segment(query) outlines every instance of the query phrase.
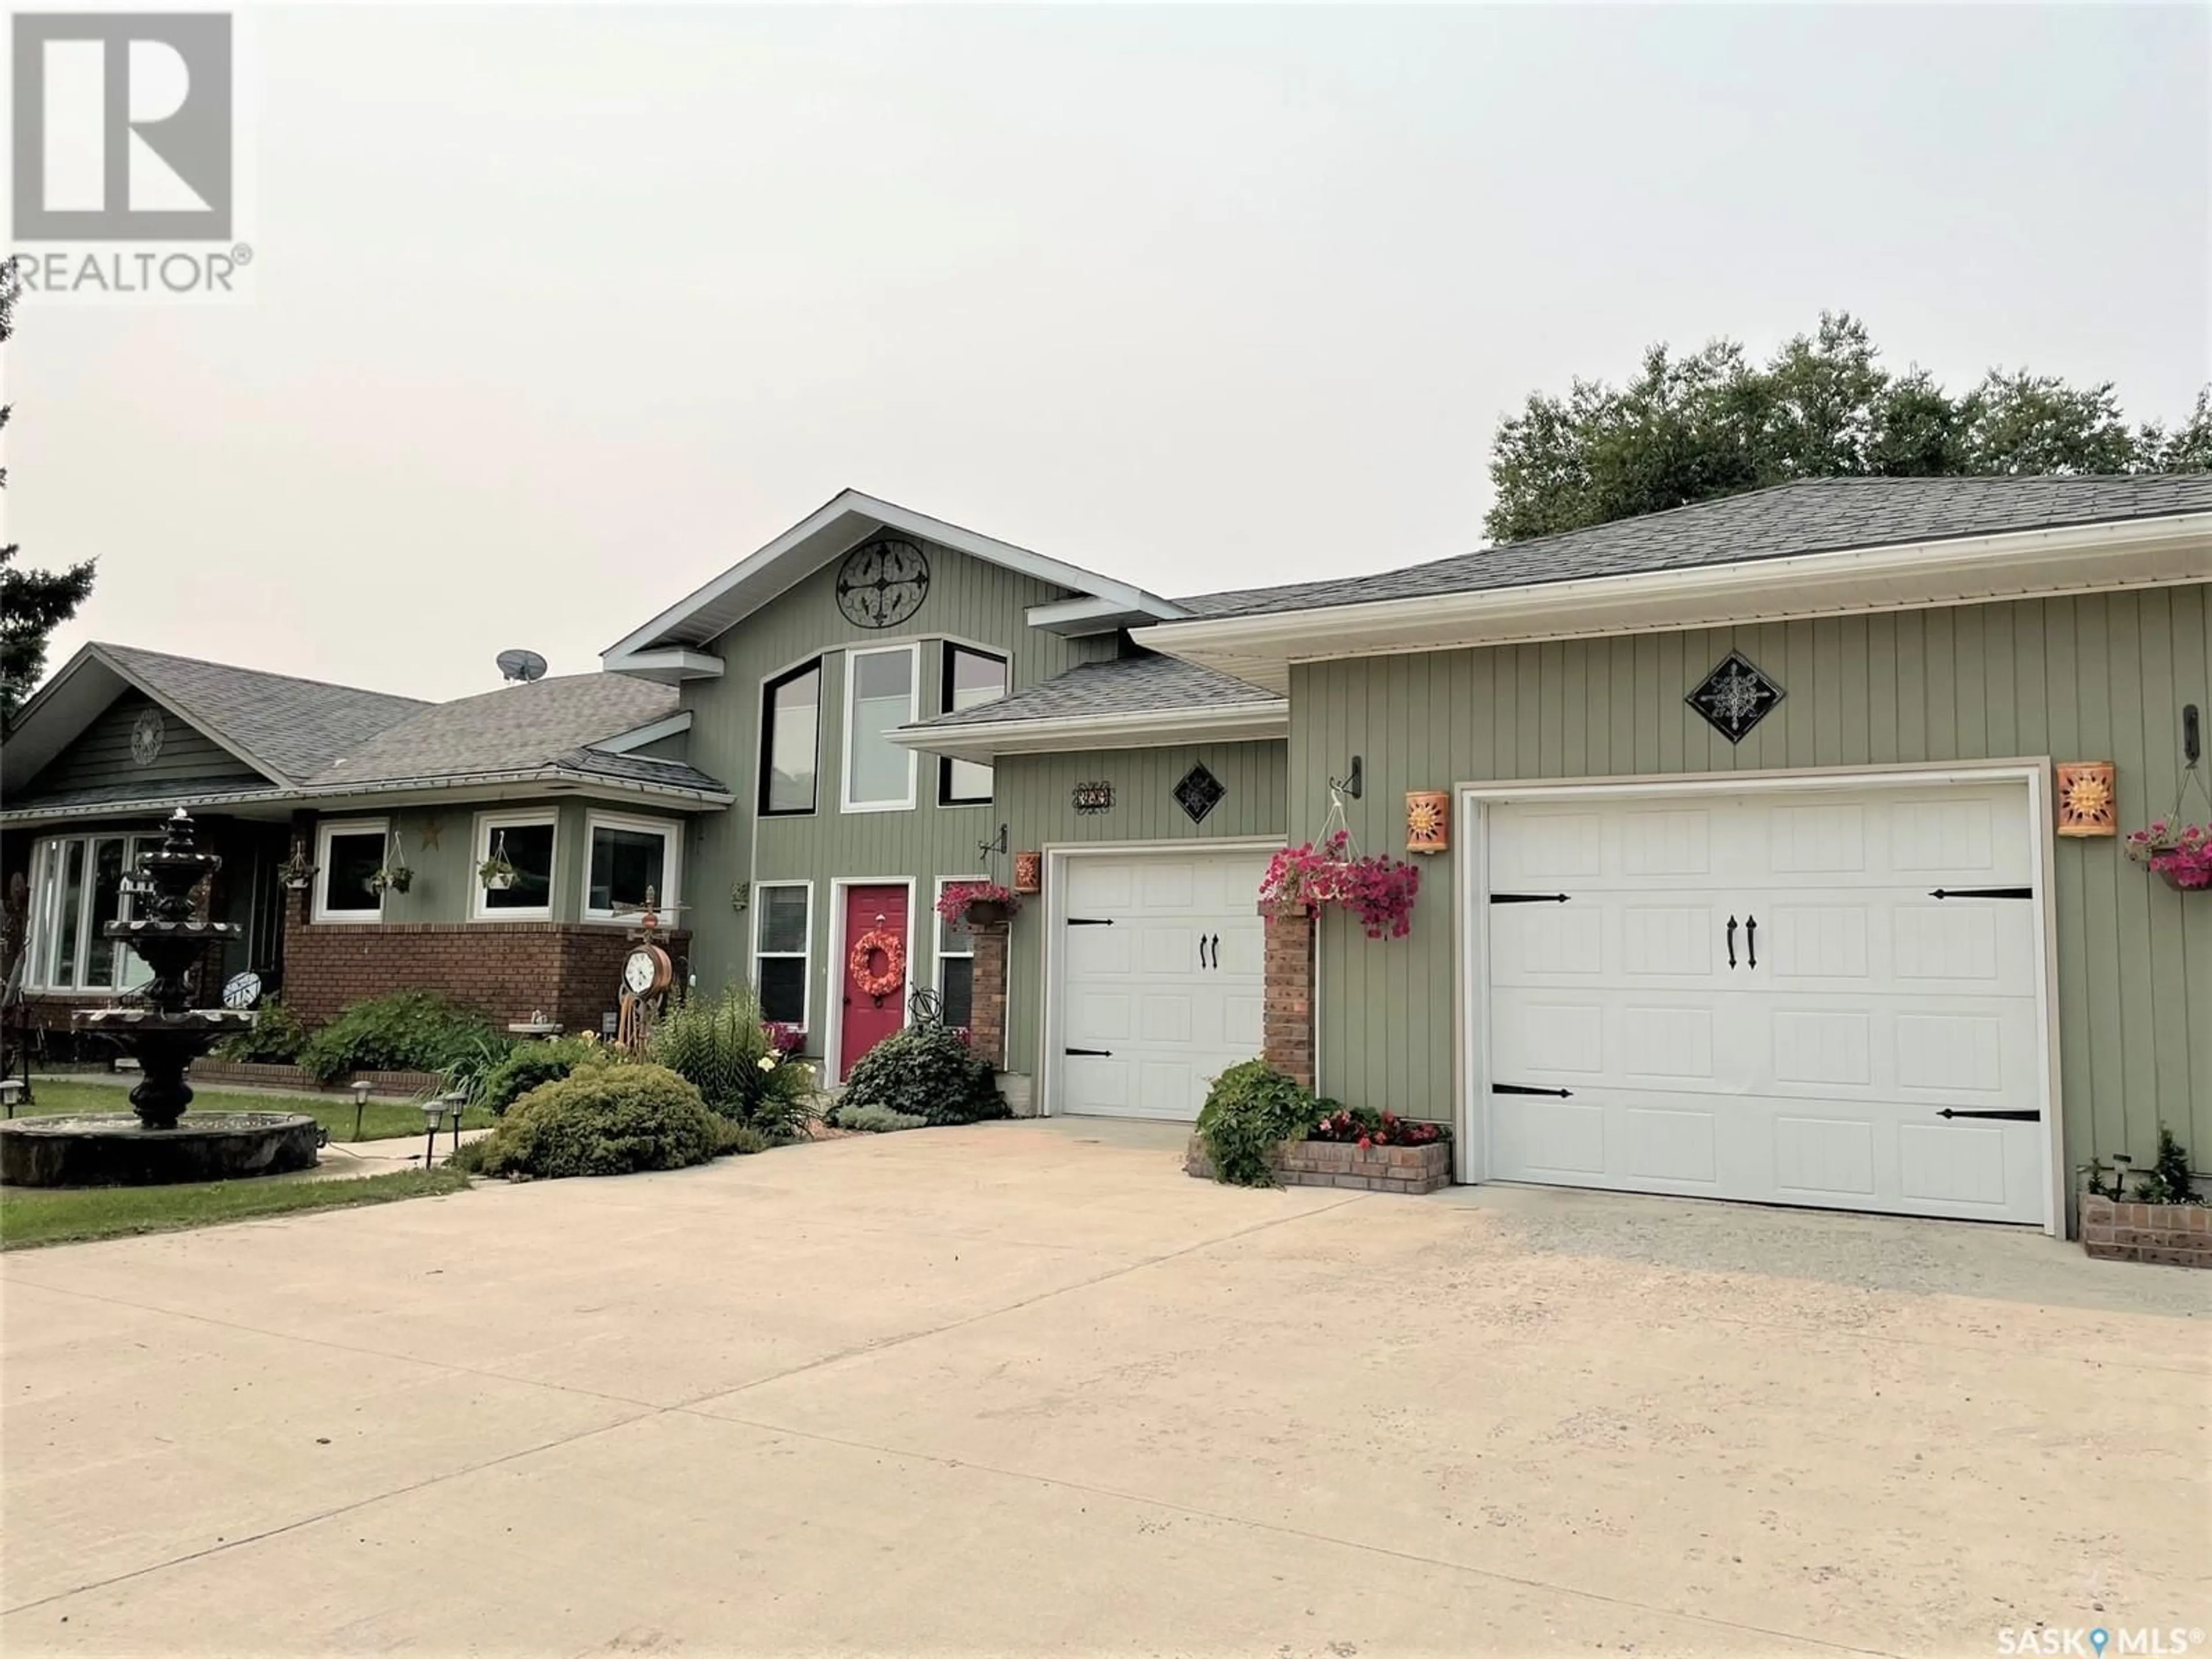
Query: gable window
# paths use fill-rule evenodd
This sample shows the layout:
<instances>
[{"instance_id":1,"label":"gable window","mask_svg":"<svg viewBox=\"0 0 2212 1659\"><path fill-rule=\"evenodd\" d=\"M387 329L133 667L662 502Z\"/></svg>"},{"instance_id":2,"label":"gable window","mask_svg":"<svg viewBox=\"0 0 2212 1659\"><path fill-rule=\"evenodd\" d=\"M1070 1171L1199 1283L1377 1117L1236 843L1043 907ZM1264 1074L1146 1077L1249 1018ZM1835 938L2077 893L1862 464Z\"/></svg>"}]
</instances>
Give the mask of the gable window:
<instances>
[{"instance_id":1,"label":"gable window","mask_svg":"<svg viewBox=\"0 0 2212 1659\"><path fill-rule=\"evenodd\" d=\"M134 950L102 934L106 923L131 918L130 899L122 890L125 878L134 872L138 854L159 846L161 836L148 834L54 837L39 841L33 848L25 978L33 989L70 989L102 994L132 989L150 981L152 972Z\"/></svg>"},{"instance_id":2,"label":"gable window","mask_svg":"<svg viewBox=\"0 0 2212 1659\"><path fill-rule=\"evenodd\" d=\"M805 1031L808 1026L811 932L811 883L756 884L752 896L754 938L754 980L762 1019Z\"/></svg>"},{"instance_id":3,"label":"gable window","mask_svg":"<svg viewBox=\"0 0 2212 1659\"><path fill-rule=\"evenodd\" d=\"M973 1024L973 934L939 916L936 918L936 981L942 1021L945 1025L966 1030ZM935 889L940 900L946 887L955 883L986 880L986 876L939 878Z\"/></svg>"},{"instance_id":4,"label":"gable window","mask_svg":"<svg viewBox=\"0 0 2212 1659\"><path fill-rule=\"evenodd\" d=\"M948 642L945 647L942 695L943 712L951 713L977 707L1004 698L1008 690L1008 662L1003 658ZM988 804L993 798L993 772L990 765L948 757L939 760L939 799L942 805Z\"/></svg>"},{"instance_id":5,"label":"gable window","mask_svg":"<svg viewBox=\"0 0 2212 1659\"><path fill-rule=\"evenodd\" d=\"M759 809L763 815L812 812L816 809L822 664L817 659L767 682L764 687Z\"/></svg>"},{"instance_id":6,"label":"gable window","mask_svg":"<svg viewBox=\"0 0 2212 1659\"><path fill-rule=\"evenodd\" d=\"M508 921L550 920L556 817L550 811L480 814L476 817L469 878L472 893L471 915L475 920ZM502 858L514 872L504 887L487 887L481 875L481 866L495 856Z\"/></svg>"},{"instance_id":7,"label":"gable window","mask_svg":"<svg viewBox=\"0 0 2212 1659\"><path fill-rule=\"evenodd\" d=\"M843 809L848 811L911 810L915 804L915 754L890 741L890 732L918 718L919 645L848 651Z\"/></svg>"},{"instance_id":8,"label":"gable window","mask_svg":"<svg viewBox=\"0 0 2212 1659\"><path fill-rule=\"evenodd\" d=\"M626 919L644 909L648 891L663 909L677 905L681 826L670 820L627 817L594 812L586 817L589 849L583 913L588 920Z\"/></svg>"},{"instance_id":9,"label":"gable window","mask_svg":"<svg viewBox=\"0 0 2212 1659\"><path fill-rule=\"evenodd\" d=\"M370 884L372 876L383 866L388 825L382 820L325 822L319 825L313 920L317 922L374 922L381 920L381 896Z\"/></svg>"}]
</instances>

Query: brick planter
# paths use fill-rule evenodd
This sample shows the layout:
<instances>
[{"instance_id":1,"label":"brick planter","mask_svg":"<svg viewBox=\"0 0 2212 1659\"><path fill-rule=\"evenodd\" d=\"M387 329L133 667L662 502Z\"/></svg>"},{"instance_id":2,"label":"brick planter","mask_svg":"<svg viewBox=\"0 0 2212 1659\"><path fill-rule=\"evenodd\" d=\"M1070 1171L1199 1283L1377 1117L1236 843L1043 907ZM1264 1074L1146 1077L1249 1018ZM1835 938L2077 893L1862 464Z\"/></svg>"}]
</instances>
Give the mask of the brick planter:
<instances>
[{"instance_id":1,"label":"brick planter","mask_svg":"<svg viewBox=\"0 0 2212 1659\"><path fill-rule=\"evenodd\" d=\"M319 1086L295 1065L226 1061L203 1059L191 1062L188 1079L197 1087L216 1088L228 1084L342 1094L349 1091L349 1082ZM353 1073L354 1080L371 1082L374 1094L410 1097L443 1089L443 1079L435 1073L406 1071L373 1071Z\"/></svg>"},{"instance_id":2,"label":"brick planter","mask_svg":"<svg viewBox=\"0 0 2212 1659\"><path fill-rule=\"evenodd\" d=\"M2080 1200L2081 1234L2086 1253L2091 1257L2212 1268L2212 1207L2203 1205L2168 1205L2123 1201L2083 1194Z\"/></svg>"},{"instance_id":3,"label":"brick planter","mask_svg":"<svg viewBox=\"0 0 2212 1659\"><path fill-rule=\"evenodd\" d=\"M1429 1194L1451 1183L1450 1144L1361 1149L1355 1144L1319 1141L1285 1142L1270 1162L1282 1184L1409 1194ZM1202 1139L1194 1133L1187 1145L1185 1171L1194 1177L1212 1179L1213 1170Z\"/></svg>"}]
</instances>

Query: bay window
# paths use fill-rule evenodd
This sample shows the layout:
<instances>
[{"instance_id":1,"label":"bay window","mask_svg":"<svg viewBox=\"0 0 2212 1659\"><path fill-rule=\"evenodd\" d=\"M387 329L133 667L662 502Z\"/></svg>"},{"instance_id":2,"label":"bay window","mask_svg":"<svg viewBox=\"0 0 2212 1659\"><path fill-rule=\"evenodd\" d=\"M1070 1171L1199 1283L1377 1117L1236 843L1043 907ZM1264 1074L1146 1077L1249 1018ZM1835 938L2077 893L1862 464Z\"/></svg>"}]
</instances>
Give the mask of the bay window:
<instances>
[{"instance_id":1,"label":"bay window","mask_svg":"<svg viewBox=\"0 0 2212 1659\"><path fill-rule=\"evenodd\" d=\"M134 872L138 854L159 846L161 836L151 834L101 834L45 838L36 843L33 853L25 982L29 988L109 994L132 989L150 981L151 970L130 946L102 936L106 923L131 918L131 901L122 890L125 878Z\"/></svg>"},{"instance_id":2,"label":"bay window","mask_svg":"<svg viewBox=\"0 0 2212 1659\"><path fill-rule=\"evenodd\" d=\"M551 890L555 849L555 817L550 811L479 813L475 821L471 884L473 893L472 918L482 921L544 921L551 918ZM482 867L496 858L504 861L508 872L496 878L501 885L487 885Z\"/></svg>"},{"instance_id":3,"label":"bay window","mask_svg":"<svg viewBox=\"0 0 2212 1659\"><path fill-rule=\"evenodd\" d=\"M584 905L586 919L598 921L627 919L645 908L648 892L661 908L676 906L681 826L668 820L626 817L592 811L586 819L589 846Z\"/></svg>"},{"instance_id":4,"label":"bay window","mask_svg":"<svg viewBox=\"0 0 2212 1659\"><path fill-rule=\"evenodd\" d=\"M382 897L371 879L384 865L388 825L384 820L324 822L319 825L313 920L317 922L375 922L381 920Z\"/></svg>"}]
</instances>

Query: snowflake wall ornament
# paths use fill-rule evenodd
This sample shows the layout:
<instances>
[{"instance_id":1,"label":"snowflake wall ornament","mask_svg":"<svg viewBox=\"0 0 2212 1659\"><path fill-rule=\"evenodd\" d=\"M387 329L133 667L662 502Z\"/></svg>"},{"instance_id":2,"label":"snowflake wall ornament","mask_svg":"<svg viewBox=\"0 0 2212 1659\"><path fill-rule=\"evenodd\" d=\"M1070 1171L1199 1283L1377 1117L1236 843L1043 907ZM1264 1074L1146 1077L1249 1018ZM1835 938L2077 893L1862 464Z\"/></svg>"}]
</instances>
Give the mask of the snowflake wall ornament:
<instances>
[{"instance_id":1,"label":"snowflake wall ornament","mask_svg":"<svg viewBox=\"0 0 2212 1659\"><path fill-rule=\"evenodd\" d=\"M1738 652L1731 651L1685 700L1733 744L1740 743L1782 699L1785 694L1777 684Z\"/></svg>"}]
</instances>

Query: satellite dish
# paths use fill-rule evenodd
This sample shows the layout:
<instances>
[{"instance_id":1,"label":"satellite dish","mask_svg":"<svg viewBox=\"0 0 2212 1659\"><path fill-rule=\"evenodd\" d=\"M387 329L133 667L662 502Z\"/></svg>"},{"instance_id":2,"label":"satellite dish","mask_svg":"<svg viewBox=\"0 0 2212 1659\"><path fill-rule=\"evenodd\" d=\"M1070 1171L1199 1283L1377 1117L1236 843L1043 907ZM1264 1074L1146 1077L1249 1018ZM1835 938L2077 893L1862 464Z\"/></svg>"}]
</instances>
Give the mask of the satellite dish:
<instances>
[{"instance_id":1,"label":"satellite dish","mask_svg":"<svg viewBox=\"0 0 2212 1659\"><path fill-rule=\"evenodd\" d=\"M547 660L537 652L526 649L510 649L500 653L495 661L504 680L527 684L539 679L547 672Z\"/></svg>"}]
</instances>

